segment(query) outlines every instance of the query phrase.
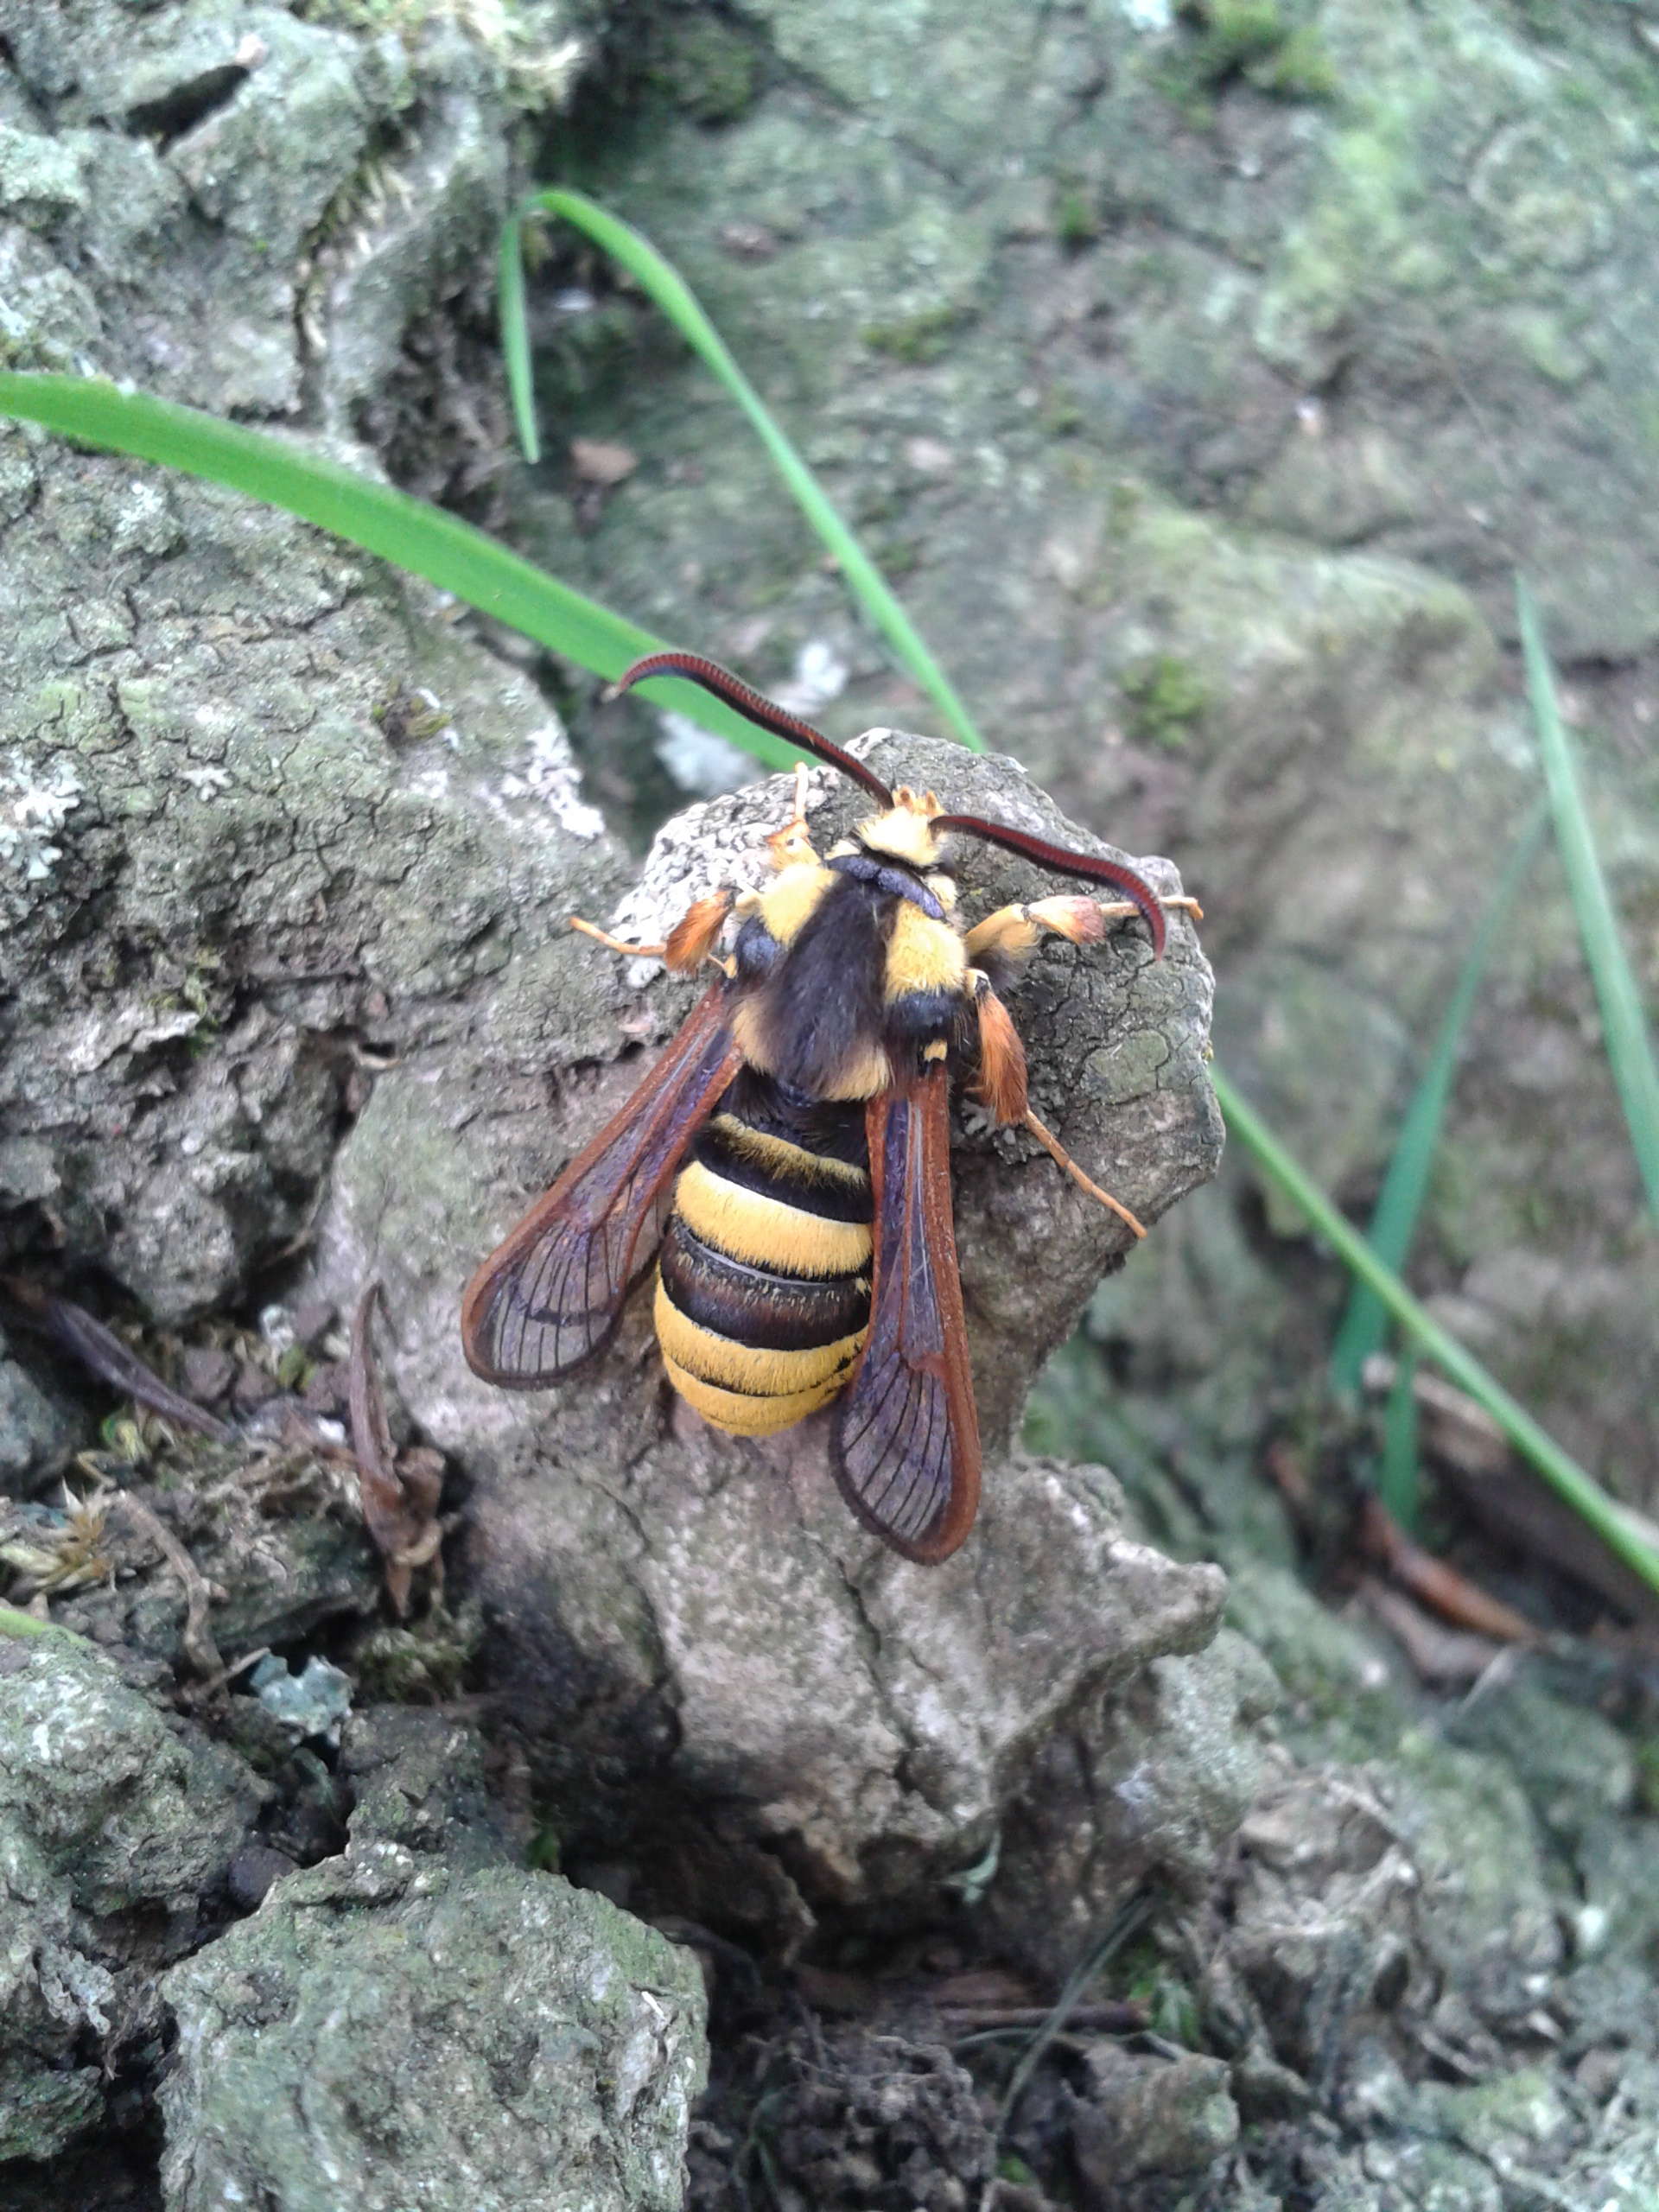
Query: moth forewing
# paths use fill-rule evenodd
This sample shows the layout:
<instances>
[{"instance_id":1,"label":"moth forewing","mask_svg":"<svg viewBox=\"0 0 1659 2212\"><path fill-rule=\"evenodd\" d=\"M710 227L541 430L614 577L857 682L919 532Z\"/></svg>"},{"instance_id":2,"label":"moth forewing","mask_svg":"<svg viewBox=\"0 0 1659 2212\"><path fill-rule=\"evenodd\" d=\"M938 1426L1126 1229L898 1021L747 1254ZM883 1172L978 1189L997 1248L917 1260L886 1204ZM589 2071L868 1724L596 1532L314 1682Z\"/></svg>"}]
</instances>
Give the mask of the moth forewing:
<instances>
[{"instance_id":1,"label":"moth forewing","mask_svg":"<svg viewBox=\"0 0 1659 2212\"><path fill-rule=\"evenodd\" d=\"M724 981L706 992L639 1088L474 1274L462 1299L461 1338L467 1363L482 1379L505 1389L532 1389L560 1380L600 1351L616 1325L631 1282L655 1251L661 1222L655 1220L690 1145L742 1064L730 1032L732 987Z\"/></svg>"}]
</instances>

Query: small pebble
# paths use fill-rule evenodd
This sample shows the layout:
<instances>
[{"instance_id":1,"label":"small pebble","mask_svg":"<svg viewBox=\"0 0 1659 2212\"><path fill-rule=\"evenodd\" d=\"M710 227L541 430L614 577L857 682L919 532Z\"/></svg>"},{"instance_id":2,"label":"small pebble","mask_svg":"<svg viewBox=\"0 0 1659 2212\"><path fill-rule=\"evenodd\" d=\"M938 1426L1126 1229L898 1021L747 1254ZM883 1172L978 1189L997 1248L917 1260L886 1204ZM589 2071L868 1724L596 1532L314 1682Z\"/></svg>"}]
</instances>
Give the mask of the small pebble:
<instances>
[{"instance_id":1,"label":"small pebble","mask_svg":"<svg viewBox=\"0 0 1659 2212\"><path fill-rule=\"evenodd\" d=\"M231 1354L218 1347L192 1347L184 1352L181 1365L181 1385L186 1395L202 1405L211 1405L224 1397L237 1376L237 1363Z\"/></svg>"},{"instance_id":2,"label":"small pebble","mask_svg":"<svg viewBox=\"0 0 1659 2212\"><path fill-rule=\"evenodd\" d=\"M234 1855L227 1871L227 1885L234 1903L250 1911L260 1904L274 1883L295 1869L295 1861L281 1852L265 1845L255 1843L244 1847Z\"/></svg>"}]
</instances>

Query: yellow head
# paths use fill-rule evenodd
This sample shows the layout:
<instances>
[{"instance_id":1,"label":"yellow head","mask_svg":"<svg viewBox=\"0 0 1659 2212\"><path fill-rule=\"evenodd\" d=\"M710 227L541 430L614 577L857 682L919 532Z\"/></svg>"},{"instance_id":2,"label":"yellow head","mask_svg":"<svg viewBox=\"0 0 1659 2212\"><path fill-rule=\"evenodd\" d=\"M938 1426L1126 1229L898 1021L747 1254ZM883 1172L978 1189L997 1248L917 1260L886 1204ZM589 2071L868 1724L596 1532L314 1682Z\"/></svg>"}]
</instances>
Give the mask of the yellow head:
<instances>
[{"instance_id":1,"label":"yellow head","mask_svg":"<svg viewBox=\"0 0 1659 2212\"><path fill-rule=\"evenodd\" d=\"M859 823L855 837L836 847L836 853L850 853L861 849L898 861L918 871L927 872L939 864L943 842L931 825L943 810L940 801L931 791L918 794L905 785L893 791L892 808Z\"/></svg>"}]
</instances>

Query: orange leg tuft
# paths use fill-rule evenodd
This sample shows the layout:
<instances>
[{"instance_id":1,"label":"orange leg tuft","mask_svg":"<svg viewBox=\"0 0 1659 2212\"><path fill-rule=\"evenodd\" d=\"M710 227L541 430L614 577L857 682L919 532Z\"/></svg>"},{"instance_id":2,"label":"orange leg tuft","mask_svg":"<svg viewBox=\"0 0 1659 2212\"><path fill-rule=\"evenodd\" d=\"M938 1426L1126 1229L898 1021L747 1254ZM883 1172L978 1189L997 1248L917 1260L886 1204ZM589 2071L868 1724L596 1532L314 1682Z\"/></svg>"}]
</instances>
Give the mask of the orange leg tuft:
<instances>
[{"instance_id":1,"label":"orange leg tuft","mask_svg":"<svg viewBox=\"0 0 1659 2212\"><path fill-rule=\"evenodd\" d=\"M1141 909L1129 901L1103 902L1084 896L1061 895L1028 904L1013 903L985 918L967 933L965 943L969 960L979 960L991 953L1015 962L1028 957L1046 934L1056 934L1078 944L1096 943L1103 937L1108 922L1135 916ZM1188 912L1196 921L1203 912L1197 901L1183 895L1160 899L1164 907Z\"/></svg>"},{"instance_id":2,"label":"orange leg tuft","mask_svg":"<svg viewBox=\"0 0 1659 2212\"><path fill-rule=\"evenodd\" d=\"M681 974L691 973L711 952L734 902L735 893L728 887L696 902L669 933L663 957L671 972Z\"/></svg>"},{"instance_id":3,"label":"orange leg tuft","mask_svg":"<svg viewBox=\"0 0 1659 2212\"><path fill-rule=\"evenodd\" d=\"M627 957L659 959L675 974L689 974L708 959L715 958L713 948L735 900L735 893L727 888L696 902L675 925L664 944L634 944L618 938L581 918L569 916L569 926L613 951ZM728 963L715 959L715 964L727 968Z\"/></svg>"},{"instance_id":4,"label":"orange leg tuft","mask_svg":"<svg viewBox=\"0 0 1659 2212\"><path fill-rule=\"evenodd\" d=\"M972 1089L984 1103L998 1127L1022 1122L1027 1112L1027 1058L1023 1044L1005 1006L983 976L971 976L978 1021L979 1068Z\"/></svg>"}]
</instances>

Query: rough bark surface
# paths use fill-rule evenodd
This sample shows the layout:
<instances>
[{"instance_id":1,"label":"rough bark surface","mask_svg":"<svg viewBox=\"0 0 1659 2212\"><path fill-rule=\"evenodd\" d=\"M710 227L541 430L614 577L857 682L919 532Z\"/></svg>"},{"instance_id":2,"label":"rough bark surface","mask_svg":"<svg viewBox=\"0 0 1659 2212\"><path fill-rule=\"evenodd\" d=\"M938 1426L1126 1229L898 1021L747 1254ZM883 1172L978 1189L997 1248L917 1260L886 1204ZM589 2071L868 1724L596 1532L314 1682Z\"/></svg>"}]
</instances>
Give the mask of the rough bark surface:
<instances>
[{"instance_id":1,"label":"rough bark surface","mask_svg":"<svg viewBox=\"0 0 1659 2212\"><path fill-rule=\"evenodd\" d=\"M283 1881L257 1913L169 1974L161 1986L180 2038L162 2097L169 2139L162 2174L168 2205L184 2212L255 2202L281 2212L335 2212L345 2192L369 2212L399 2212L413 2202L442 2212L678 2212L686 2124L704 2071L703 1986L692 1957L594 1894L512 1864L499 1837L455 1820L459 1774L476 1784L476 1750L466 1732L439 1725L392 1744L361 1795L346 1852Z\"/></svg>"}]
</instances>

